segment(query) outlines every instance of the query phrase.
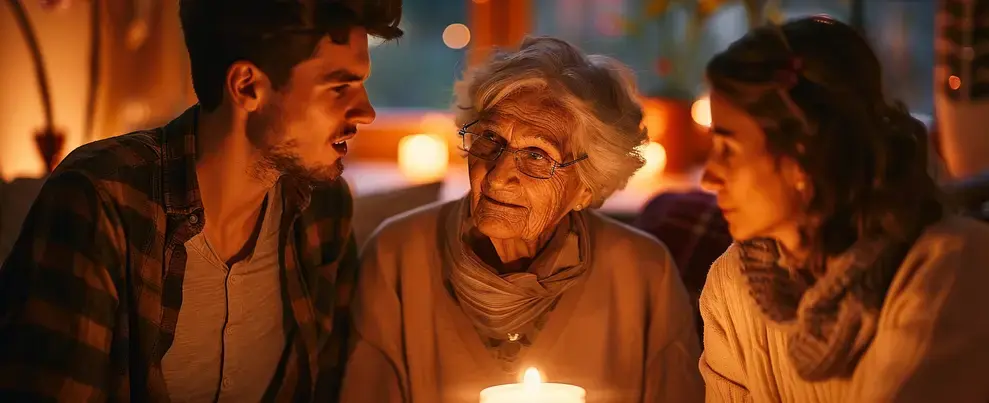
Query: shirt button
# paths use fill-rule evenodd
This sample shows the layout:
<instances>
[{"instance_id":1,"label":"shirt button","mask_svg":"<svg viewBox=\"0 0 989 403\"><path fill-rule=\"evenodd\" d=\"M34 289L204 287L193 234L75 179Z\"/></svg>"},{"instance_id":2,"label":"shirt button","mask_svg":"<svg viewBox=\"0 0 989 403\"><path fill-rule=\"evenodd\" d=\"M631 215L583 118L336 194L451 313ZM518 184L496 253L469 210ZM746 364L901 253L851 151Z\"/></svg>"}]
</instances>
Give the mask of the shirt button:
<instances>
[{"instance_id":1,"label":"shirt button","mask_svg":"<svg viewBox=\"0 0 989 403\"><path fill-rule=\"evenodd\" d=\"M237 284L239 281L239 276L230 276L230 283L233 284Z\"/></svg>"},{"instance_id":2,"label":"shirt button","mask_svg":"<svg viewBox=\"0 0 989 403\"><path fill-rule=\"evenodd\" d=\"M190 214L188 219L191 224L197 224L199 221L199 217L195 214Z\"/></svg>"},{"instance_id":3,"label":"shirt button","mask_svg":"<svg viewBox=\"0 0 989 403\"><path fill-rule=\"evenodd\" d=\"M224 377L222 380L222 387L225 388L229 388L232 382L231 381L229 377Z\"/></svg>"},{"instance_id":4,"label":"shirt button","mask_svg":"<svg viewBox=\"0 0 989 403\"><path fill-rule=\"evenodd\" d=\"M228 326L225 331L226 335L231 335L233 334L233 330L232 326Z\"/></svg>"}]
</instances>

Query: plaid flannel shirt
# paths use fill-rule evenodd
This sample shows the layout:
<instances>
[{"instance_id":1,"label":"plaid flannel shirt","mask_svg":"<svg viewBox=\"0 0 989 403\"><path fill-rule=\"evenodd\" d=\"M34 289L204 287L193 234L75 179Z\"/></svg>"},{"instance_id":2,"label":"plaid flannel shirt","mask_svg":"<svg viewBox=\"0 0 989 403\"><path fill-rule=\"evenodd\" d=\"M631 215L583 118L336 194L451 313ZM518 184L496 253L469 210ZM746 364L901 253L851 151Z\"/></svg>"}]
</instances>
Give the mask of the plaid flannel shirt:
<instances>
[{"instance_id":1,"label":"plaid flannel shirt","mask_svg":"<svg viewBox=\"0 0 989 403\"><path fill-rule=\"evenodd\" d=\"M184 243L203 229L205 218L195 171L196 141L194 130L199 107L194 107L162 128L128 134L84 145L71 153L49 177L28 215L12 253L0 269L0 402L49 402L168 402L169 398L160 363L172 343L181 302L187 254ZM283 178L285 207L281 220L279 244L287 346L264 401L286 402L333 401L342 372L349 325L347 312L357 266L357 251L350 229L352 198L343 180L311 189Z\"/></svg>"},{"instance_id":2,"label":"plaid flannel shirt","mask_svg":"<svg viewBox=\"0 0 989 403\"><path fill-rule=\"evenodd\" d=\"M703 335L703 326L699 310L699 297L706 281L706 277L713 262L725 252L732 242L727 223L716 204L716 198L711 194L696 190L682 192L668 192L658 195L648 203L633 225L657 238L667 246L678 268L682 280L691 298L699 334Z\"/></svg>"}]
</instances>

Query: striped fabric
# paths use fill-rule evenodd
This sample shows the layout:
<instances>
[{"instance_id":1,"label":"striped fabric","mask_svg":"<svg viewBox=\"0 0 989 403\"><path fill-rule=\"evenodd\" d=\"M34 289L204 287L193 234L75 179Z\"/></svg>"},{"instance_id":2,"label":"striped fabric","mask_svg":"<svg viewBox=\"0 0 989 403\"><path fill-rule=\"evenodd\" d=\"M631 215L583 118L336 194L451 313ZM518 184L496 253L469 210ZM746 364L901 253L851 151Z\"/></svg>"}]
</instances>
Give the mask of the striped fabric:
<instances>
[{"instance_id":1,"label":"striped fabric","mask_svg":"<svg viewBox=\"0 0 989 403\"><path fill-rule=\"evenodd\" d=\"M124 135L88 144L73 151L48 179L29 213L12 253L0 269L0 402L104 402L168 402L169 398L161 371L161 359L172 343L181 302L186 258L185 242L203 229L205 221L195 170L195 125L198 107L192 108L163 128ZM357 266L357 252L350 229L352 198L343 180L313 188L285 180L285 206L281 219L282 296L286 309L284 328L288 344L264 401L309 402L318 394L324 402L333 400L342 368L349 320L346 315Z\"/></svg>"}]
</instances>

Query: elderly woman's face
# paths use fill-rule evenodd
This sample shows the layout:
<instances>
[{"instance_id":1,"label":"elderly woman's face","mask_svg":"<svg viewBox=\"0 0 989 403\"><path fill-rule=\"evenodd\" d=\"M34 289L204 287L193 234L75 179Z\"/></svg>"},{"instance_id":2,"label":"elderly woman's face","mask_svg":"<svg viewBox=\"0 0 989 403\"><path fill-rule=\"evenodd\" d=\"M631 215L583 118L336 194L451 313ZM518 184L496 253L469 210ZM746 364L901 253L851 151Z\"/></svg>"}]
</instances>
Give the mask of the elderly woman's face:
<instances>
[{"instance_id":1,"label":"elderly woman's face","mask_svg":"<svg viewBox=\"0 0 989 403\"><path fill-rule=\"evenodd\" d=\"M534 97L501 101L491 113L471 127L471 132L496 140L507 147L496 161L488 161L469 155L468 160L471 189L471 211L479 231L490 238L536 240L554 228L558 222L578 204L586 206L590 198L590 191L580 183L573 166L560 168L548 179L533 178L519 171L512 150L530 150L539 151L560 163L569 162L574 158L569 147L569 138L573 125L565 113L558 108L543 105Z\"/></svg>"}]
</instances>

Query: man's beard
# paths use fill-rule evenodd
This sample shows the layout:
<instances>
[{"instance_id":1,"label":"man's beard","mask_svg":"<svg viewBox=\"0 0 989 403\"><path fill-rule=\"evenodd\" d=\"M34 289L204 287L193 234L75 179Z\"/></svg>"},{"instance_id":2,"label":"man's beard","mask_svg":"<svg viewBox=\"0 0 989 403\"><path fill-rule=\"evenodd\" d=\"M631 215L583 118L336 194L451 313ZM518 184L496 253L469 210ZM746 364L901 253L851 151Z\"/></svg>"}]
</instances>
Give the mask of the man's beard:
<instances>
[{"instance_id":1,"label":"man's beard","mask_svg":"<svg viewBox=\"0 0 989 403\"><path fill-rule=\"evenodd\" d=\"M252 166L252 174L256 179L273 184L279 177L284 176L291 178L297 182L312 185L334 181L341 176L344 167L341 159L337 159L332 165L326 166L307 167L295 151L298 147L295 142L290 140L285 142L267 147L261 150L262 158Z\"/></svg>"},{"instance_id":2,"label":"man's beard","mask_svg":"<svg viewBox=\"0 0 989 403\"><path fill-rule=\"evenodd\" d=\"M260 150L261 158L250 167L250 174L257 180L273 185L280 177L285 176L303 184L314 185L333 181L340 177L344 168L341 159L337 159L332 165L306 166L298 152L299 146L295 140L280 140L272 143L273 138L277 138L286 131L282 116L281 109L273 102L263 110L249 115L246 127L249 140Z\"/></svg>"}]
</instances>

